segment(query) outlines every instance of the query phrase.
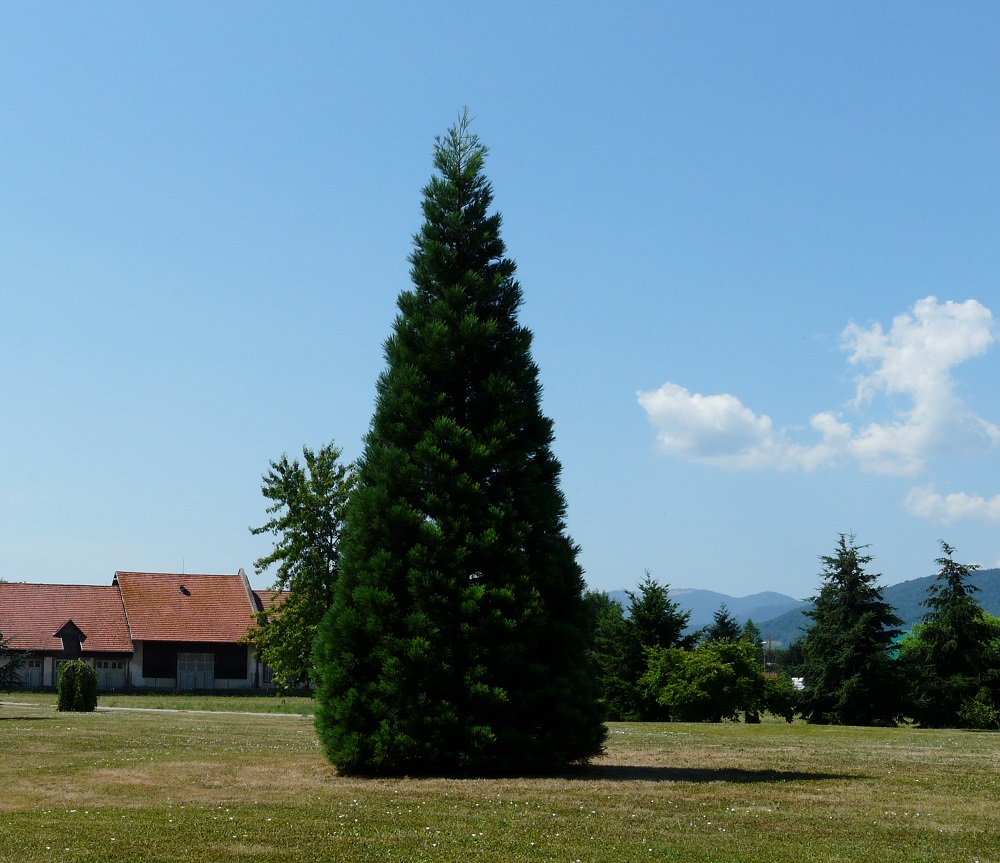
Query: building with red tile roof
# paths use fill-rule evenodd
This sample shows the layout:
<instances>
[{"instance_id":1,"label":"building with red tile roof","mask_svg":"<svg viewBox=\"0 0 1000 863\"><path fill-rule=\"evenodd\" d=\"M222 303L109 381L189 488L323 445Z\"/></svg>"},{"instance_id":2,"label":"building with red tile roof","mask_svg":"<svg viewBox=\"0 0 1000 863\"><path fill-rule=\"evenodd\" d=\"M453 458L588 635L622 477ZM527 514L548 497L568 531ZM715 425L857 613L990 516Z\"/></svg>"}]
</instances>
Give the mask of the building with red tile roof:
<instances>
[{"instance_id":1,"label":"building with red tile roof","mask_svg":"<svg viewBox=\"0 0 1000 863\"><path fill-rule=\"evenodd\" d=\"M17 649L43 652L63 650L63 644L55 633L71 619L86 637L81 646L84 653L112 652L128 654L132 652L132 643L120 592L113 586L0 583L0 631L13 640L11 645Z\"/></svg>"},{"instance_id":2,"label":"building with red tile roof","mask_svg":"<svg viewBox=\"0 0 1000 863\"><path fill-rule=\"evenodd\" d=\"M243 638L256 624L253 615L281 597L273 591L253 592L243 569L233 575L116 572L111 586L0 583L0 631L12 640L11 647L29 652L25 681L32 687L54 687L60 663L79 657L97 667L101 689L138 688L177 689L246 689L268 684L271 676Z\"/></svg>"},{"instance_id":3,"label":"building with red tile roof","mask_svg":"<svg viewBox=\"0 0 1000 863\"><path fill-rule=\"evenodd\" d=\"M53 686L59 662L82 657L98 667L101 688L119 688L124 685L124 669L133 649L121 596L114 586L0 583L0 631L9 639L11 648L30 652L23 676L28 686L34 687Z\"/></svg>"},{"instance_id":4,"label":"building with red tile roof","mask_svg":"<svg viewBox=\"0 0 1000 863\"><path fill-rule=\"evenodd\" d=\"M126 609L132 640L139 641L235 642L246 634L253 621L251 616L256 610L256 604L246 574L241 570L236 575L210 575L126 572L115 572L114 583L120 589L123 603Z\"/></svg>"}]
</instances>

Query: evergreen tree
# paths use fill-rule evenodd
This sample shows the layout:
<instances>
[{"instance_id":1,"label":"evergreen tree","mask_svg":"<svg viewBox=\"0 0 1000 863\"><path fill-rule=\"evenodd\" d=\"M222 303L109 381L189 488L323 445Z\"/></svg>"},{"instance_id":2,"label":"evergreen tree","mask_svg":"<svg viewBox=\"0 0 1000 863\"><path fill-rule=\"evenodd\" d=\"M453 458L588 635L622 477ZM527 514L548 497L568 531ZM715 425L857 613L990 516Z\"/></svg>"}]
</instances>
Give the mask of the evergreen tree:
<instances>
[{"instance_id":1,"label":"evergreen tree","mask_svg":"<svg viewBox=\"0 0 1000 863\"><path fill-rule=\"evenodd\" d=\"M695 640L694 636L684 634L691 613L681 611L678 604L669 599L669 586L657 583L648 570L638 586L638 593L626 591L629 601L628 612L617 602L600 617L596 633L595 650L610 718L623 721L650 721L668 718L667 711L640 681L648 668L648 650L655 648L691 648Z\"/></svg>"},{"instance_id":2,"label":"evergreen tree","mask_svg":"<svg viewBox=\"0 0 1000 863\"><path fill-rule=\"evenodd\" d=\"M762 634L759 628L749 617L740 632L739 640L748 643L753 644L755 648L755 653L760 659L763 667L767 671L770 661L768 645L762 638Z\"/></svg>"},{"instance_id":3,"label":"evergreen tree","mask_svg":"<svg viewBox=\"0 0 1000 863\"><path fill-rule=\"evenodd\" d=\"M972 595L978 588L967 582L978 565L957 563L953 558L954 548L942 541L943 556L935 560L940 568L936 580L929 588L923 605L929 609L922 624L903 641L900 658L908 673L912 695L911 712L914 718L924 726L941 727L974 724L963 719L963 709L976 699L995 710L1000 708L1000 657L998 653L998 631L994 620L987 615Z\"/></svg>"},{"instance_id":4,"label":"evergreen tree","mask_svg":"<svg viewBox=\"0 0 1000 863\"><path fill-rule=\"evenodd\" d=\"M98 698L98 678L96 670L80 658L61 666L57 688L57 711L92 712L96 709Z\"/></svg>"},{"instance_id":5,"label":"evergreen tree","mask_svg":"<svg viewBox=\"0 0 1000 863\"><path fill-rule=\"evenodd\" d=\"M594 636L594 654L599 672L602 693L606 706L608 718L614 721L637 721L645 715L643 700L637 683L645 669L645 657L642 645L639 641L624 608L619 601L603 609L597 621Z\"/></svg>"},{"instance_id":6,"label":"evergreen tree","mask_svg":"<svg viewBox=\"0 0 1000 863\"><path fill-rule=\"evenodd\" d=\"M2 632L0 632L0 691L6 691L20 688L23 685L20 672L27 658L27 654L14 648L12 638L5 638Z\"/></svg>"},{"instance_id":7,"label":"evergreen tree","mask_svg":"<svg viewBox=\"0 0 1000 863\"><path fill-rule=\"evenodd\" d=\"M713 623L706 629L703 641L711 643L733 642L741 639L742 630L737 619L731 615L724 601L713 614Z\"/></svg>"},{"instance_id":8,"label":"evergreen tree","mask_svg":"<svg viewBox=\"0 0 1000 863\"><path fill-rule=\"evenodd\" d=\"M605 591L587 590L584 595L588 636L588 646L591 651L595 650L599 630L602 626L605 619L609 614L616 617L624 617L624 609L620 602L612 597Z\"/></svg>"},{"instance_id":9,"label":"evergreen tree","mask_svg":"<svg viewBox=\"0 0 1000 863\"><path fill-rule=\"evenodd\" d=\"M638 641L644 647L659 647L676 646L686 648L692 647L697 639L692 635L685 635L684 631L688 625L690 612L682 611L678 603L669 599L669 585L658 583L647 569L643 581L638 584L638 594L626 590L629 601L629 620Z\"/></svg>"},{"instance_id":10,"label":"evergreen tree","mask_svg":"<svg viewBox=\"0 0 1000 863\"><path fill-rule=\"evenodd\" d=\"M804 662L802 667L806 688L802 698L802 713L810 722L852 725L882 725L896 723L901 712L901 687L898 670L890 657L890 648L902 622L885 600L876 582L878 575L867 573L864 568L873 558L856 545L853 537L841 534L835 555L820 557L824 565L823 582L819 595L813 598L814 606L807 614L815 621L803 641Z\"/></svg>"},{"instance_id":11,"label":"evergreen tree","mask_svg":"<svg viewBox=\"0 0 1000 863\"><path fill-rule=\"evenodd\" d=\"M758 626L754 623L752 619L748 618L741 630L739 639L760 646L762 639L762 634Z\"/></svg>"},{"instance_id":12,"label":"evergreen tree","mask_svg":"<svg viewBox=\"0 0 1000 863\"><path fill-rule=\"evenodd\" d=\"M331 443L315 451L303 447L304 465L283 455L263 477L262 494L273 503L265 510L272 516L262 527L250 529L254 535L269 533L277 537L272 552L254 563L258 575L277 565L273 590L288 592L277 606L264 609L255 616L258 626L249 631L246 640L254 645L259 656L272 669L274 681L281 690L308 686L313 677L312 648L318 624L331 605L338 572L339 545L348 499L354 483L352 466L340 463L341 450Z\"/></svg>"},{"instance_id":13,"label":"evergreen tree","mask_svg":"<svg viewBox=\"0 0 1000 863\"><path fill-rule=\"evenodd\" d=\"M400 294L393 331L385 345L387 367L378 381L376 406L347 515L336 596L317 633L317 730L327 755L341 772L357 774L498 773L557 770L599 754L605 736L598 684L587 645L587 620L577 548L565 531L565 501L559 486L560 465L552 452L552 422L541 413L539 373L530 353L531 333L516 320L523 296L500 236L501 216L490 212L493 191L483 172L486 151L463 115L434 148L435 175L424 189L423 222L410 257L413 289Z\"/></svg>"}]
</instances>

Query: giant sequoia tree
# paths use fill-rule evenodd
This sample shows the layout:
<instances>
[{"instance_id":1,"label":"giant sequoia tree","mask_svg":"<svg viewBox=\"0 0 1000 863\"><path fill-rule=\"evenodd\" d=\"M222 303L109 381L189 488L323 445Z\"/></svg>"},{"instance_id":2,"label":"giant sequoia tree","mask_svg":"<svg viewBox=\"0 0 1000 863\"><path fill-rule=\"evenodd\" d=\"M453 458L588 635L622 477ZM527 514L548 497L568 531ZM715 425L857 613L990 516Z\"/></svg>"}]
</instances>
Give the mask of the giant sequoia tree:
<instances>
[{"instance_id":1,"label":"giant sequoia tree","mask_svg":"<svg viewBox=\"0 0 1000 863\"><path fill-rule=\"evenodd\" d=\"M376 405L348 511L335 599L316 636L318 733L328 756L341 772L360 774L441 773L494 773L550 770L585 761L600 752L605 733L587 641L582 575L575 545L565 532L565 501L559 487L560 466L552 452L552 423L541 413L539 375L530 353L531 333L516 321L522 294L500 236L501 216L490 212L493 191L483 172L486 151L463 116L434 148L435 175L424 190L423 222L410 257L413 288L400 294L396 322L385 346L387 366L378 382Z\"/></svg>"}]
</instances>

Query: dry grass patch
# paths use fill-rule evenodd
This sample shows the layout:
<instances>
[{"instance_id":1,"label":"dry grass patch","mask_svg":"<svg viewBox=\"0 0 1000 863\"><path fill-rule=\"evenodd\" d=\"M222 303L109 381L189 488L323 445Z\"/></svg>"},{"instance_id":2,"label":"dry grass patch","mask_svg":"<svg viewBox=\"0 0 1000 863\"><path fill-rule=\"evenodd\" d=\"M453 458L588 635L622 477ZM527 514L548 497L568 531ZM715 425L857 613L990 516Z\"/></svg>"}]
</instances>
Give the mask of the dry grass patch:
<instances>
[{"instance_id":1,"label":"dry grass patch","mask_svg":"<svg viewBox=\"0 0 1000 863\"><path fill-rule=\"evenodd\" d=\"M310 721L296 716L114 712L66 716L45 707L0 707L0 750L5 766L0 806L0 861L67 861L392 861L679 861L683 863L799 863L837 861L999 863L1000 735L894 729L846 729L765 723L760 726L613 724L607 754L586 770L555 778L362 780L338 777L321 756Z\"/></svg>"}]
</instances>

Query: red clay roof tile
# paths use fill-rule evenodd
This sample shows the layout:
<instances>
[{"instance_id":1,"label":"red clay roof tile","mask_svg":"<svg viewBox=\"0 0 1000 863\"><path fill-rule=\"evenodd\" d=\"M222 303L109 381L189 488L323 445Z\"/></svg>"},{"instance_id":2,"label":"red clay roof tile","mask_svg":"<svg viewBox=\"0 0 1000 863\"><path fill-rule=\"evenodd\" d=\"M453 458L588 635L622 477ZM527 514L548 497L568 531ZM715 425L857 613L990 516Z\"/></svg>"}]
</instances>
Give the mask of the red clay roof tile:
<instances>
[{"instance_id":1,"label":"red clay roof tile","mask_svg":"<svg viewBox=\"0 0 1000 863\"><path fill-rule=\"evenodd\" d=\"M245 634L254 623L251 615L255 609L248 583L242 571L235 575L223 575L117 572L113 581L120 589L132 638L136 641L234 642Z\"/></svg>"},{"instance_id":2,"label":"red clay roof tile","mask_svg":"<svg viewBox=\"0 0 1000 863\"><path fill-rule=\"evenodd\" d=\"M17 649L39 651L63 651L63 642L54 634L70 620L87 636L81 645L84 653L110 652L133 653L133 648L119 591L113 586L0 583L0 632L12 639L11 646Z\"/></svg>"},{"instance_id":3,"label":"red clay roof tile","mask_svg":"<svg viewBox=\"0 0 1000 863\"><path fill-rule=\"evenodd\" d=\"M257 611L267 611L273 606L277 606L287 598L290 592L287 590L278 591L272 590L254 590L253 593L257 600Z\"/></svg>"}]
</instances>

